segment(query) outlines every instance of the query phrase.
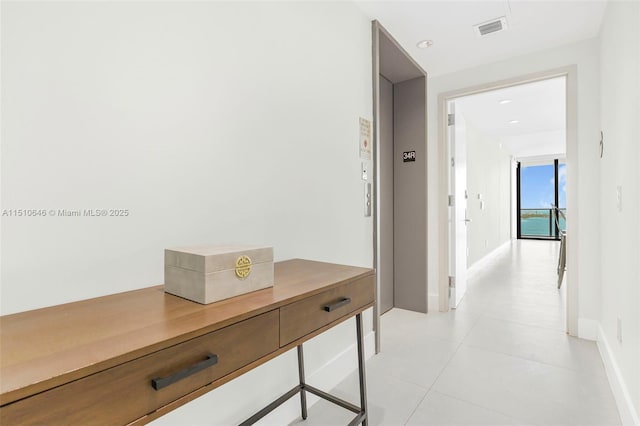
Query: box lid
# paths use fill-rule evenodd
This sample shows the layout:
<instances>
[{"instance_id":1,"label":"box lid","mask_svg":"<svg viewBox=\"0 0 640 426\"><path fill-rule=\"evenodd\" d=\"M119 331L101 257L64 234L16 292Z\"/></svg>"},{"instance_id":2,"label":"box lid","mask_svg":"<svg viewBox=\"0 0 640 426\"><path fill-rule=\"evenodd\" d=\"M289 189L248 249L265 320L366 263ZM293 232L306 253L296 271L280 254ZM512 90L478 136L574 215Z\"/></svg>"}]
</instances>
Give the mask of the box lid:
<instances>
[{"instance_id":1,"label":"box lid","mask_svg":"<svg viewBox=\"0 0 640 426\"><path fill-rule=\"evenodd\" d=\"M250 259L251 264L255 264L269 262L273 262L273 248L269 246L247 245L201 245L194 246L165 249L165 265L205 273L209 273L237 268L236 264L243 255Z\"/></svg>"}]
</instances>

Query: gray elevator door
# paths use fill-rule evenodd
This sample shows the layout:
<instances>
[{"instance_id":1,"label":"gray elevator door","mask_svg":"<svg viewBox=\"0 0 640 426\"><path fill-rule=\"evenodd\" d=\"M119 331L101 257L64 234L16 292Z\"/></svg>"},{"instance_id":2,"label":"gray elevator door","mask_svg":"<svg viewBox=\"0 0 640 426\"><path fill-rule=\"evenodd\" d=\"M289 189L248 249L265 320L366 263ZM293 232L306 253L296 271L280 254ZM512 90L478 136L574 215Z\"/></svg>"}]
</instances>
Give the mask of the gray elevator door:
<instances>
[{"instance_id":1,"label":"gray elevator door","mask_svg":"<svg viewBox=\"0 0 640 426\"><path fill-rule=\"evenodd\" d=\"M426 78L416 78L393 84L394 132L393 136L394 158L394 307L420 312L427 312L427 290L426 195L426 104L425 100L426 88ZM414 152L416 161L404 161L403 154Z\"/></svg>"},{"instance_id":2,"label":"gray elevator door","mask_svg":"<svg viewBox=\"0 0 640 426\"><path fill-rule=\"evenodd\" d=\"M393 124L394 120L393 113L393 84L381 75L380 80L380 152L380 186L379 190L380 198L380 257L381 261L380 274L380 308L381 314L391 309L394 305L394 166L393 161L394 157Z\"/></svg>"}]
</instances>

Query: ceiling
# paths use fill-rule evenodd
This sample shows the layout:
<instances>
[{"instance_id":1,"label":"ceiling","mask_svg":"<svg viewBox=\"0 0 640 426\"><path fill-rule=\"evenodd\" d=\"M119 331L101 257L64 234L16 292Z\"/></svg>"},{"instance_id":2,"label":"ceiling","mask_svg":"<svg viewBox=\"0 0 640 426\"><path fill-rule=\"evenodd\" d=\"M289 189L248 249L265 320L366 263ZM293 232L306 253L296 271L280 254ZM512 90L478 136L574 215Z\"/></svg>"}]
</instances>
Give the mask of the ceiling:
<instances>
[{"instance_id":1,"label":"ceiling","mask_svg":"<svg viewBox=\"0 0 640 426\"><path fill-rule=\"evenodd\" d=\"M606 0L498 0L494 1L420 0L408 1L392 0L374 1L356 0L356 4L373 20L378 20L382 25L426 71L430 78L525 54L597 37L606 7ZM456 102L456 107L464 111L465 118L477 129L492 137L514 156L519 158L566 153L565 132L566 111L564 78L559 78L488 92L464 98ZM481 37L474 31L472 26L506 16L508 29ZM424 39L433 40L433 46L421 50L415 44ZM499 104L501 99L512 99L509 104ZM509 124L513 120L519 120L517 124Z\"/></svg>"},{"instance_id":2,"label":"ceiling","mask_svg":"<svg viewBox=\"0 0 640 426\"><path fill-rule=\"evenodd\" d=\"M356 0L356 4L372 19L377 19L426 71L430 77L441 75L484 64L499 61L512 57L596 37L602 21L606 4L605 0L574 0L552 1L541 0L461 1L400 1L396 0L376 1L364 1ZM508 29L481 37L474 32L473 26L505 15L508 22ZM430 38L434 43L429 49L418 49L416 42Z\"/></svg>"},{"instance_id":3,"label":"ceiling","mask_svg":"<svg viewBox=\"0 0 640 426\"><path fill-rule=\"evenodd\" d=\"M542 81L510 87L460 98L455 101L457 113L462 113L468 123L484 134L490 136L506 150L518 158L549 155L563 155L566 151L565 124L566 126L565 77L560 77ZM509 123L515 119L519 123ZM511 102L500 103L507 100Z\"/></svg>"}]
</instances>

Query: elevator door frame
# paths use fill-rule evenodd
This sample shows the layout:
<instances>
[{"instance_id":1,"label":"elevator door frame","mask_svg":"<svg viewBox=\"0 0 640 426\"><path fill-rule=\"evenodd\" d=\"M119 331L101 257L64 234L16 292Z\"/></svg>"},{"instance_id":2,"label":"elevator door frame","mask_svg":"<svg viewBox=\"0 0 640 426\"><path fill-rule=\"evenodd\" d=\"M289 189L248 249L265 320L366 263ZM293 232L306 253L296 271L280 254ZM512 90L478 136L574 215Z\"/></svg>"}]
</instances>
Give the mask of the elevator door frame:
<instances>
[{"instance_id":1,"label":"elevator door frame","mask_svg":"<svg viewBox=\"0 0 640 426\"><path fill-rule=\"evenodd\" d=\"M373 263L376 270L376 302L374 306L374 324L376 353L380 352L380 272L379 268L382 264L380 256L381 241L380 236L381 223L380 212L380 177L378 173L380 169L380 151L379 128L380 99L379 92L381 75L393 83L395 93L395 85L412 81L421 89L416 93L419 97L411 100L418 108L410 111L402 110L400 120L407 119L412 126L416 126L410 135L399 135L404 138L413 138L416 155L416 162L420 162L425 171L410 182L411 190L418 200L417 211L419 220L416 227L416 232L411 239L412 249L408 254L415 259L406 263L405 255L401 257L405 263L402 268L412 268L418 278L411 289L403 288L402 296L406 301L413 292L417 295L415 305L411 309L426 313L428 305L427 270L427 169L426 143L427 121L426 103L427 99L427 74L382 26L378 21L372 21L373 50L373 162L374 188L373 200L374 204L374 256ZM394 126L399 121L394 96ZM394 235L394 257L396 257L398 242ZM397 292L394 284L394 307ZM398 159L394 157L394 168L398 163ZM393 261L395 269L398 262ZM397 190L394 188L394 199ZM396 135L394 130L394 140Z\"/></svg>"}]
</instances>

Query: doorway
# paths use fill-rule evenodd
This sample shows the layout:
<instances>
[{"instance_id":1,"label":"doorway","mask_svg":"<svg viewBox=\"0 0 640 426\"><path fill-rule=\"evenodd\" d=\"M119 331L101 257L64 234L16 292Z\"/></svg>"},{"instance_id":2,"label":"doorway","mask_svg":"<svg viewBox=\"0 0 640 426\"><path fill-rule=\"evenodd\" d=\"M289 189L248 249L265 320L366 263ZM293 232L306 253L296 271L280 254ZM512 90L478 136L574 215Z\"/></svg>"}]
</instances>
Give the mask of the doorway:
<instances>
[{"instance_id":1,"label":"doorway","mask_svg":"<svg viewBox=\"0 0 640 426\"><path fill-rule=\"evenodd\" d=\"M560 240L561 231L566 232L566 164L564 159L536 159L524 158L517 162L516 174L517 196L516 216L517 238L521 239Z\"/></svg>"},{"instance_id":2,"label":"doorway","mask_svg":"<svg viewBox=\"0 0 640 426\"><path fill-rule=\"evenodd\" d=\"M448 104L452 101L456 102L461 99L473 95L494 93L504 89L525 87L526 85L562 80L562 89L561 94L563 98L562 113L563 122L562 139L566 142L567 182L567 219L573 226L577 221L579 211L571 209L576 202L577 185L574 179L577 148L576 128L577 102L575 93L576 81L576 66L572 66L513 79L444 93L439 96L439 134L440 164L441 170L449 170L451 158L448 148ZM448 310L450 302L449 258L454 251L450 246L454 243L448 238L440 238L440 252L449 254L446 259L440 259L439 288L439 307L442 312ZM573 275L569 274L567 282L567 331L573 335L577 335L577 284ZM489 200L484 199L485 194L480 191L469 191L468 200L470 206L475 206L481 210L492 204ZM451 213L447 203L442 203L439 212L439 229L447 229ZM452 194L446 179L440 183L440 200L447 200ZM568 241L569 245L568 251L569 267L577 262L577 249L571 250L572 242ZM510 233L516 227L515 214L511 218L508 212L506 218L513 223L506 232ZM504 168L509 171L518 159L514 155ZM512 117L508 124L517 125L521 122L516 117ZM502 104L509 104L509 99L495 99ZM510 194L510 181L502 194ZM540 143L539 139L528 145L533 146ZM524 144L527 138L522 138L517 142ZM488 240L481 240L486 245ZM502 150L503 144L498 145ZM453 285L457 284L454 278ZM509 242L508 238L504 241Z\"/></svg>"},{"instance_id":3,"label":"doorway","mask_svg":"<svg viewBox=\"0 0 640 426\"><path fill-rule=\"evenodd\" d=\"M377 294L374 312L374 328L376 332L376 352L379 352L379 316L394 307L426 313L428 304L427 277L427 178L426 137L427 133L426 94L426 73L378 22L374 21L372 26L373 41L374 161L374 260Z\"/></svg>"}]
</instances>

